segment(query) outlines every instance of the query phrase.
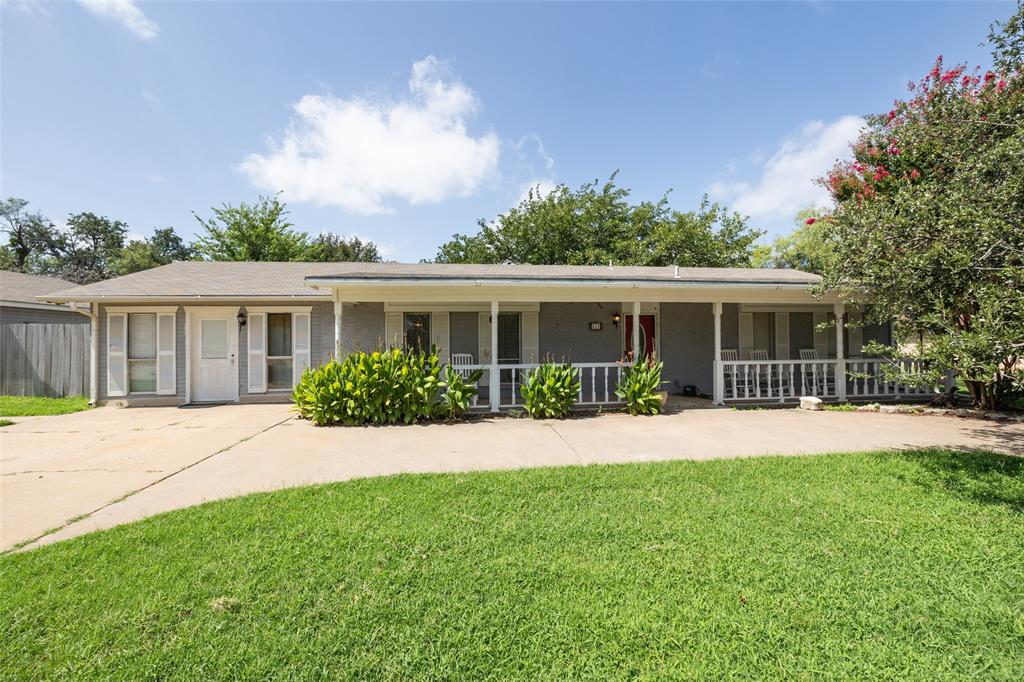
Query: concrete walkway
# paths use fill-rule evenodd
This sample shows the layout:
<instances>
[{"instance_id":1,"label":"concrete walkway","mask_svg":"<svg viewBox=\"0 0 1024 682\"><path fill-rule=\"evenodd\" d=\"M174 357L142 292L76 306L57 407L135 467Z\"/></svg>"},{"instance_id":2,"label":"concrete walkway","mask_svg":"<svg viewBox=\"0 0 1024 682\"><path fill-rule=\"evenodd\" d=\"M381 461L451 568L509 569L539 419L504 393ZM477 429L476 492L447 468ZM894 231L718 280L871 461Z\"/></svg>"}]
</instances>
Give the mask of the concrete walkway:
<instances>
[{"instance_id":1,"label":"concrete walkway","mask_svg":"<svg viewBox=\"0 0 1024 682\"><path fill-rule=\"evenodd\" d=\"M104 408L65 416L27 419L0 430L0 543L5 550L21 542L36 546L210 500L292 486L406 472L439 472L674 459L703 459L774 454L806 454L885 448L940 446L1024 454L1024 423L1002 423L944 417L849 412L691 410L645 419L614 413L550 423L500 417L455 424L350 428L317 428L294 418L288 405L234 405L203 408Z\"/></svg>"}]
</instances>

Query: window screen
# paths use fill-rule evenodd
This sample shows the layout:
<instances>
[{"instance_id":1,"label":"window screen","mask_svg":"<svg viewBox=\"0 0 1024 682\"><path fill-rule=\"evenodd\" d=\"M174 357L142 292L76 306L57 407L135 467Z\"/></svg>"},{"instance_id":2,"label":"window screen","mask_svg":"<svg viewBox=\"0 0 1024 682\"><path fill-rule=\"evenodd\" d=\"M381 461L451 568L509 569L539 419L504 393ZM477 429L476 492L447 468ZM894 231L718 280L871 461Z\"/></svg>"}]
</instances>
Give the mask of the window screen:
<instances>
[{"instance_id":1,"label":"window screen","mask_svg":"<svg viewBox=\"0 0 1024 682\"><path fill-rule=\"evenodd\" d=\"M268 318L268 357L292 357L292 315L288 313L269 313Z\"/></svg>"},{"instance_id":2,"label":"window screen","mask_svg":"<svg viewBox=\"0 0 1024 682\"><path fill-rule=\"evenodd\" d=\"M430 313L404 313L404 330L405 346L407 350L414 352L429 352L430 348Z\"/></svg>"},{"instance_id":3,"label":"window screen","mask_svg":"<svg viewBox=\"0 0 1024 682\"><path fill-rule=\"evenodd\" d=\"M268 351L267 356L267 389L288 389L292 387L293 375L292 313L268 313L267 318Z\"/></svg>"},{"instance_id":4,"label":"window screen","mask_svg":"<svg viewBox=\"0 0 1024 682\"><path fill-rule=\"evenodd\" d=\"M148 313L133 313L128 315L128 327L129 393L154 393L157 387L156 372L156 347L157 319L156 314Z\"/></svg>"}]
</instances>

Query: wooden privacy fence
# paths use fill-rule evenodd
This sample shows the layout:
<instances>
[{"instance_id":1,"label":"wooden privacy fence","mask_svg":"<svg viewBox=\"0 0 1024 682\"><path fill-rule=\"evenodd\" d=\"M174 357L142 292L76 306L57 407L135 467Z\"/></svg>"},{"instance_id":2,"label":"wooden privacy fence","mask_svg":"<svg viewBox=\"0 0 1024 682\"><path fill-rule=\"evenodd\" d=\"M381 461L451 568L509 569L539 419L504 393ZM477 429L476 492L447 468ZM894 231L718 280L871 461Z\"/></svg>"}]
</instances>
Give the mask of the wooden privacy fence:
<instances>
[{"instance_id":1,"label":"wooden privacy fence","mask_svg":"<svg viewBox=\"0 0 1024 682\"><path fill-rule=\"evenodd\" d=\"M0 395L17 395L57 397L89 394L89 362L90 326L83 324L15 324L0 324Z\"/></svg>"}]
</instances>

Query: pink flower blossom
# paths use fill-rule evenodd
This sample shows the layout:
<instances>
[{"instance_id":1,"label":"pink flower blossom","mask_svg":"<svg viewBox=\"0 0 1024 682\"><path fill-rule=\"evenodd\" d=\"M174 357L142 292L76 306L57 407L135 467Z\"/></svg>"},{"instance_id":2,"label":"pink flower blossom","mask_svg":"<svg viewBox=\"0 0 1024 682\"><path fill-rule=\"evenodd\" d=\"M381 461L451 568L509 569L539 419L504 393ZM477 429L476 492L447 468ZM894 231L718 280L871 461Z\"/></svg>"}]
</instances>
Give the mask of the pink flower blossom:
<instances>
[{"instance_id":1,"label":"pink flower blossom","mask_svg":"<svg viewBox=\"0 0 1024 682\"><path fill-rule=\"evenodd\" d=\"M816 222L816 218L812 217L809 217L805 222L806 225L812 225Z\"/></svg>"}]
</instances>

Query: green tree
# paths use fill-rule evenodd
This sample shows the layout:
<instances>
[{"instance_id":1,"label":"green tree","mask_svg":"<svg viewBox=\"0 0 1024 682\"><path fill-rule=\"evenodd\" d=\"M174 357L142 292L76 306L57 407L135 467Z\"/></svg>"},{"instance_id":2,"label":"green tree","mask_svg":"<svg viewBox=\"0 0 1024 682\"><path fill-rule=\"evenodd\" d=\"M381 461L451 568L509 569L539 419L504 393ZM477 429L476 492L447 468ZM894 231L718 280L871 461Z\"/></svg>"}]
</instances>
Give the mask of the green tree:
<instances>
[{"instance_id":1,"label":"green tree","mask_svg":"<svg viewBox=\"0 0 1024 682\"><path fill-rule=\"evenodd\" d=\"M35 268L39 273L58 277L80 284L85 284L109 278L116 274L113 264L121 252L128 227L124 222L97 215L91 212L82 212L69 216L65 228L58 228L49 223L40 223L35 225L29 237L32 250L38 254L38 264Z\"/></svg>"},{"instance_id":2,"label":"green tree","mask_svg":"<svg viewBox=\"0 0 1024 682\"><path fill-rule=\"evenodd\" d=\"M119 275L128 274L168 264L175 261L192 260L196 255L195 249L185 243L172 227L154 229L154 236L141 240L133 240L124 247L112 265L114 271Z\"/></svg>"},{"instance_id":3,"label":"green tree","mask_svg":"<svg viewBox=\"0 0 1024 682\"><path fill-rule=\"evenodd\" d=\"M795 269L819 274L824 272L827 263L833 252L832 248L826 237L824 228L820 221L826 209L810 207L798 212L794 221L796 227L792 233L776 237L771 245L762 245L756 248L753 260L754 267L780 268Z\"/></svg>"},{"instance_id":4,"label":"green tree","mask_svg":"<svg viewBox=\"0 0 1024 682\"><path fill-rule=\"evenodd\" d=\"M240 203L237 207L225 204L218 208L211 208L214 214L212 218L205 219L193 213L206 233L198 237L194 245L198 254L210 260L221 261L304 261L308 244L308 236L292 229L293 225L287 219L288 211L277 195L270 197L261 196L255 204Z\"/></svg>"},{"instance_id":5,"label":"green tree","mask_svg":"<svg viewBox=\"0 0 1024 682\"><path fill-rule=\"evenodd\" d=\"M747 266L760 233L747 225L747 219L703 198L697 210L685 212L674 210L669 206L667 194L656 202L630 203L629 190L616 185L614 173L604 185L594 181L574 190L563 184L547 194L531 190L523 201L490 223L478 220L479 232L474 235L457 234L437 250L436 261L446 263L606 264L610 262L622 265Z\"/></svg>"},{"instance_id":6,"label":"green tree","mask_svg":"<svg viewBox=\"0 0 1024 682\"><path fill-rule=\"evenodd\" d=\"M33 235L37 234L46 229L52 229L52 224L38 212L30 213L24 210L30 202L20 198L11 197L0 202L0 229L8 235L8 244L4 247L0 259L0 269L28 272L34 267L31 262L34 251Z\"/></svg>"},{"instance_id":7,"label":"green tree","mask_svg":"<svg viewBox=\"0 0 1024 682\"><path fill-rule=\"evenodd\" d=\"M310 243L304 260L319 262L381 262L382 258L377 245L370 241L363 241L355 236L348 238L330 233L322 233Z\"/></svg>"},{"instance_id":8,"label":"green tree","mask_svg":"<svg viewBox=\"0 0 1024 682\"><path fill-rule=\"evenodd\" d=\"M1010 401L1024 386L1021 358L1024 348L1024 66L1019 47L1022 13L996 28L1012 28L1018 35L1009 37L995 30L991 39L997 70L968 72L964 66L945 68L940 56L930 73L912 88L911 98L896 103L890 112L871 117L852 149L852 158L837 165L823 180L835 203L833 213L819 221L836 252L825 272L825 285L854 300L871 299L873 319L894 321L897 338L924 338L913 352L926 366L924 373L904 377L935 381L946 368L952 368L967 385L977 405L992 408Z\"/></svg>"}]
</instances>

